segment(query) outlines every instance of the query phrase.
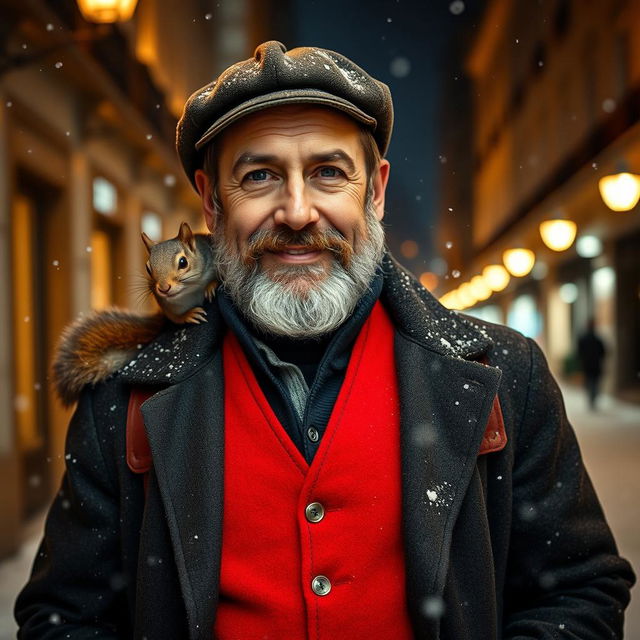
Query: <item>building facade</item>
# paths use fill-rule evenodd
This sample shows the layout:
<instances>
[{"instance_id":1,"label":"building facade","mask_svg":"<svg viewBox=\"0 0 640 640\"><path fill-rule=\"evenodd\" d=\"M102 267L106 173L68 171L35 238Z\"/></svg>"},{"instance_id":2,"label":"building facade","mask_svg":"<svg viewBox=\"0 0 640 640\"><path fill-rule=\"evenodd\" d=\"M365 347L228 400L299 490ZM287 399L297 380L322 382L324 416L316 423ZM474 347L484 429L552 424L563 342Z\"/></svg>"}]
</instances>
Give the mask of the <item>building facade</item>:
<instances>
[{"instance_id":1,"label":"building facade","mask_svg":"<svg viewBox=\"0 0 640 640\"><path fill-rule=\"evenodd\" d=\"M585 1L563 0L518 3L507 0L490 0L464 61L472 93L472 197L469 211L447 222L447 233L471 238L464 257L457 256L459 280L450 276L440 293L452 290L481 272L488 264L501 264L503 251L519 246L535 252L535 264L528 276L512 278L508 287L485 301L473 303L468 310L493 321L506 322L541 342L556 372L572 377L576 369L576 340L592 317L609 350L604 388L626 397L638 399L640 387L640 205L627 212L614 212L603 203L598 186L600 177L625 171L640 175L640 40L636 35L640 26L640 2L634 0ZM568 249L559 253L544 246L538 226L544 219L570 219L577 224L577 241ZM448 216L443 199L443 217Z\"/></svg>"}]
</instances>

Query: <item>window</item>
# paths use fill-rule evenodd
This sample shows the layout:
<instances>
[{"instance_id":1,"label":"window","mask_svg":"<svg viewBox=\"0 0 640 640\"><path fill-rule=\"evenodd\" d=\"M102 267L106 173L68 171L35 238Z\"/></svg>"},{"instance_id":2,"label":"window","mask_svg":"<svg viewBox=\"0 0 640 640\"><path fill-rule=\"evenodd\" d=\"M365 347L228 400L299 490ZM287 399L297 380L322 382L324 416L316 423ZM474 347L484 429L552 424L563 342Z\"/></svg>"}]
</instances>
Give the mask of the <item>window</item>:
<instances>
[{"instance_id":1,"label":"window","mask_svg":"<svg viewBox=\"0 0 640 640\"><path fill-rule=\"evenodd\" d=\"M93 181L93 208L99 213L109 216L116 214L118 204L117 191L114 185L103 177L96 177Z\"/></svg>"}]
</instances>

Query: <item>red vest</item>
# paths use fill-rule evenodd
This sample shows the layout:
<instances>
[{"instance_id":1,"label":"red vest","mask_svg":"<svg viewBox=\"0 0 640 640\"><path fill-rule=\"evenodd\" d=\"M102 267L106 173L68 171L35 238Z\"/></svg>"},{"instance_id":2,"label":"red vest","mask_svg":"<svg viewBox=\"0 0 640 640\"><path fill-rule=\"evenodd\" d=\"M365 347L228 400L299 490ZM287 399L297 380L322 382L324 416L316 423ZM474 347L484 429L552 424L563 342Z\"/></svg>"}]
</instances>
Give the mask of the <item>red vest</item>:
<instances>
[{"instance_id":1,"label":"red vest","mask_svg":"<svg viewBox=\"0 0 640 640\"><path fill-rule=\"evenodd\" d=\"M399 406L393 347L393 327L381 304L377 303L356 340L344 381L319 449L310 467L299 452L272 411L236 338L229 332L224 343L225 417L224 507L220 596L214 636L220 640L287 639L350 639L393 638L399 640L412 638L406 603L404 559L401 530L401 479L399 433Z\"/></svg>"}]
</instances>

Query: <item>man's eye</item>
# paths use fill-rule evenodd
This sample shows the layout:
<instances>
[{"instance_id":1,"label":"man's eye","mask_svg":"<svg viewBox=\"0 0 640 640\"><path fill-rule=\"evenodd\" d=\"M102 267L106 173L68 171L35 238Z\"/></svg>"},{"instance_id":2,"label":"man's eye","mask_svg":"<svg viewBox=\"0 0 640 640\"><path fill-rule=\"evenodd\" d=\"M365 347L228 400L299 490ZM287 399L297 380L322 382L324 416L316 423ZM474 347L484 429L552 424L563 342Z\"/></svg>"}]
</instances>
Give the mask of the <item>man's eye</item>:
<instances>
[{"instance_id":1,"label":"man's eye","mask_svg":"<svg viewBox=\"0 0 640 640\"><path fill-rule=\"evenodd\" d=\"M254 182L265 181L269 178L269 173L265 170L256 170L247 174L246 179Z\"/></svg>"},{"instance_id":2,"label":"man's eye","mask_svg":"<svg viewBox=\"0 0 640 640\"><path fill-rule=\"evenodd\" d=\"M339 177L342 173L340 170L334 167L321 167L318 171L319 176L325 178L334 178Z\"/></svg>"}]
</instances>

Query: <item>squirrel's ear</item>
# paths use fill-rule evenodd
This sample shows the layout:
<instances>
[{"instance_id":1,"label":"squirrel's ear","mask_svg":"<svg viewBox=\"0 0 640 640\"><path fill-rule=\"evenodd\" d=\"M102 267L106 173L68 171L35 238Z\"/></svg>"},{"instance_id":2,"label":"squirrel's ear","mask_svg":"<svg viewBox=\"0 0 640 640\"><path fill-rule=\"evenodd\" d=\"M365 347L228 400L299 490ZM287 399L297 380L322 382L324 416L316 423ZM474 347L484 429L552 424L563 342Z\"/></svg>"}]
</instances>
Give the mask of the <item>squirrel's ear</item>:
<instances>
[{"instance_id":1,"label":"squirrel's ear","mask_svg":"<svg viewBox=\"0 0 640 640\"><path fill-rule=\"evenodd\" d=\"M183 222L180 227L178 238L181 242L189 247L191 251L195 252L195 240L194 235L188 223L187 222Z\"/></svg>"},{"instance_id":2,"label":"squirrel's ear","mask_svg":"<svg viewBox=\"0 0 640 640\"><path fill-rule=\"evenodd\" d=\"M150 239L145 232L142 232L141 235L142 240L147 250L148 254L150 254L151 248L157 244L157 243Z\"/></svg>"}]
</instances>

